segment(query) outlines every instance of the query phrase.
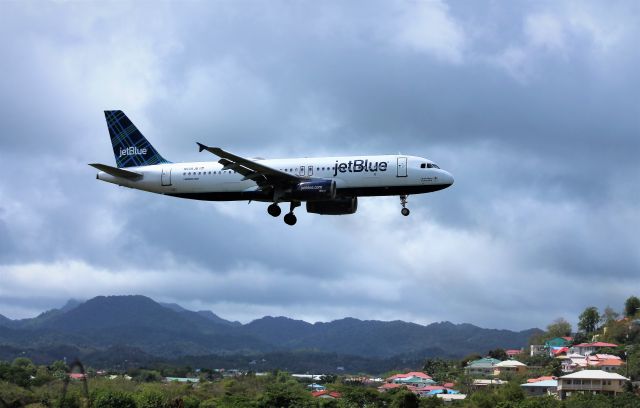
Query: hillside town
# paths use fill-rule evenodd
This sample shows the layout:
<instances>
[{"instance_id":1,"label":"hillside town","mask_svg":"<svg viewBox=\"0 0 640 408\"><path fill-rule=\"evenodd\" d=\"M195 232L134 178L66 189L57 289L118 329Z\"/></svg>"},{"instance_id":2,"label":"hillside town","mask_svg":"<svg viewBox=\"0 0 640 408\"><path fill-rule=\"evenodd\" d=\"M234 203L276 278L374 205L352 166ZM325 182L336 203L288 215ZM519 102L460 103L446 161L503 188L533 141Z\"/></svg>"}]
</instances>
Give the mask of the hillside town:
<instances>
[{"instance_id":1,"label":"hillside town","mask_svg":"<svg viewBox=\"0 0 640 408\"><path fill-rule=\"evenodd\" d=\"M553 407L640 406L640 318L640 299L633 296L626 301L624 314L617 314L608 308L601 314L595 307L588 307L580 316L577 332L563 319L557 319L533 336L526 347L488 350L484 355L472 354L460 360L435 358L426 358L422 367L385 373L381 375L351 374L348 366L339 366L329 373L292 373L282 370L265 371L222 368L197 368L162 364L148 367L130 367L126 369L85 367L79 362L55 361L47 365L36 365L24 356L10 361L0 361L0 403L4 406L31 406L35 408L53 406L78 407L88 405L101 408L120 407L140 408L295 407L427 407L449 405L464 407L494 407L503 402L512 408ZM257 361L252 360L249 367L257 367Z\"/></svg>"}]
</instances>

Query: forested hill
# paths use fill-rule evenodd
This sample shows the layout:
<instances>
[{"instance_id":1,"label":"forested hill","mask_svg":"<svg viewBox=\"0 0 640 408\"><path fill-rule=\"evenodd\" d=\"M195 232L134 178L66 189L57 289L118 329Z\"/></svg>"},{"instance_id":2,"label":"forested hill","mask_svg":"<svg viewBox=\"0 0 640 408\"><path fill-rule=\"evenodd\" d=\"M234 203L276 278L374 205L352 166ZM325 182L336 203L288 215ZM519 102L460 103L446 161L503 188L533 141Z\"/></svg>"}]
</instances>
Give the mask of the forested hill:
<instances>
[{"instance_id":1,"label":"forested hill","mask_svg":"<svg viewBox=\"0 0 640 408\"><path fill-rule=\"evenodd\" d=\"M351 317L326 323L310 323L283 317L264 317L244 325L223 319L209 311L190 311L174 304L162 304L143 296L100 296L84 302L70 301L63 308L51 310L31 319L13 320L0 318L0 345L11 348L49 349L66 346L96 351L122 346L138 349L146 355L167 358L210 355L251 354L298 350L310 350L371 358L387 358L397 356L459 358L473 352L484 353L495 348L519 348L525 346L529 338L540 330L532 329L519 332L487 329L468 324L434 323L426 326L400 321L362 321Z\"/></svg>"}]
</instances>

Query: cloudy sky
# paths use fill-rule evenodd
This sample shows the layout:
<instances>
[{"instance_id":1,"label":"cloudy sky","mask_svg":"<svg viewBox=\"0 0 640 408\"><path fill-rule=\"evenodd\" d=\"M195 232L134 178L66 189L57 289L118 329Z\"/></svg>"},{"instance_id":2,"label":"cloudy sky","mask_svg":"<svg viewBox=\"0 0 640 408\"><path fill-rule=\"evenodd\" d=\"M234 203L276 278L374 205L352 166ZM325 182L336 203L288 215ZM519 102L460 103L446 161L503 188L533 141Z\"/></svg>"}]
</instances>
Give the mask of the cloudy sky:
<instances>
[{"instance_id":1,"label":"cloudy sky","mask_svg":"<svg viewBox=\"0 0 640 408\"><path fill-rule=\"evenodd\" d=\"M0 3L0 161L0 313L11 318L32 317L71 298L86 299L97 295L140 294L245 322L267 315L284 315L313 322L352 316L361 319L470 322L484 327L518 329L543 327L559 316L574 322L585 306L621 308L628 295L640 295L640 46L640 2L548 1L326 1L110 2L40 2L6 1ZM249 157L270 157L405 153L428 157L455 175L456 183L448 190L409 198L410 217L401 217L398 197L363 198L355 216L314 216L298 209L298 224L293 228L267 215L265 203L188 201L129 190L95 180L91 162L115 163L103 114L104 109L123 109L166 159L177 161L215 159L197 151L196 140Z\"/></svg>"}]
</instances>

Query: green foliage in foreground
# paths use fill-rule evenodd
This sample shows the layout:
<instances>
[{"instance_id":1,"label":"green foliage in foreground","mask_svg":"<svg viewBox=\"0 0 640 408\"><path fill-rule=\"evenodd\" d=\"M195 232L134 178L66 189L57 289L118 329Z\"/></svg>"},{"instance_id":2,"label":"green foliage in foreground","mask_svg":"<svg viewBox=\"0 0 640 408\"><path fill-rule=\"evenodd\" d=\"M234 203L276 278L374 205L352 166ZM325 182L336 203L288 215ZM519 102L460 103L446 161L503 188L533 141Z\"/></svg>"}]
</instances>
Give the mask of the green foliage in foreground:
<instances>
[{"instance_id":1,"label":"green foliage in foreground","mask_svg":"<svg viewBox=\"0 0 640 408\"><path fill-rule=\"evenodd\" d=\"M31 408L168 408L381 408L419 408L444 406L444 401L435 397L418 397L405 389L395 389L383 394L373 387L343 383L335 376L327 377L324 382L329 390L340 392L343 398L337 400L313 398L308 388L285 372L276 372L263 376L248 374L231 378L216 378L210 382L211 375L201 375L199 384L165 383L158 381L160 374L151 370L137 370L132 380L97 377L88 380L88 395L81 381L69 381L65 397L63 397L65 365L60 362L47 366L35 366L27 359L17 359L12 362L0 362L0 408L15 408L27 406ZM436 359L425 362L432 372L443 379L457 381L458 389L469 393L466 400L453 403L455 407L480 408L559 408L604 407L623 408L640 407L640 397L630 392L613 398L597 395L576 395L563 402L551 397L526 398L520 386L524 378L513 377L507 385L474 392L468 387L470 380L464 376L460 363ZM640 350L634 348L632 355L640 360Z\"/></svg>"},{"instance_id":2,"label":"green foliage in foreground","mask_svg":"<svg viewBox=\"0 0 640 408\"><path fill-rule=\"evenodd\" d=\"M405 389L393 390L387 393L381 393L370 387L335 383L327 384L330 389L342 392L341 400L325 400L313 398L305 386L284 373L260 377L250 375L201 384L181 384L149 383L121 380L93 379L88 382L90 391L88 399L79 383L70 383L65 399L61 397L63 382L57 379L46 385L26 388L0 381L0 396L10 408L26 406L33 408L84 408L90 404L94 408L268 408L276 407L290 408L419 408L444 406L443 400L433 397L420 398ZM551 397L525 398L517 380L508 385L487 390L477 391L469 395L467 399L453 404L457 407L480 408L597 408L604 407L623 408L640 407L640 397L631 393L622 394L614 398L596 395L576 395L563 402Z\"/></svg>"}]
</instances>

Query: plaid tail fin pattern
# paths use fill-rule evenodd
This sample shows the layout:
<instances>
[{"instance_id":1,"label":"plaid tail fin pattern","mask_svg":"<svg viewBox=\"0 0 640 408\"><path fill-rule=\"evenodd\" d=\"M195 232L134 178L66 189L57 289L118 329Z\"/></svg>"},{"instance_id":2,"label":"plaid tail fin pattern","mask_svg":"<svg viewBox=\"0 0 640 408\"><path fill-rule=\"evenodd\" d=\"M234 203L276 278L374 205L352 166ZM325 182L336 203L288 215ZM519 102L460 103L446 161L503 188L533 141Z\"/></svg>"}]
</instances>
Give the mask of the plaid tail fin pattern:
<instances>
[{"instance_id":1,"label":"plaid tail fin pattern","mask_svg":"<svg viewBox=\"0 0 640 408\"><path fill-rule=\"evenodd\" d=\"M113 111L104 111L118 169L119 168L132 167L165 163L170 163L162 157L123 112L118 109Z\"/></svg>"}]
</instances>

